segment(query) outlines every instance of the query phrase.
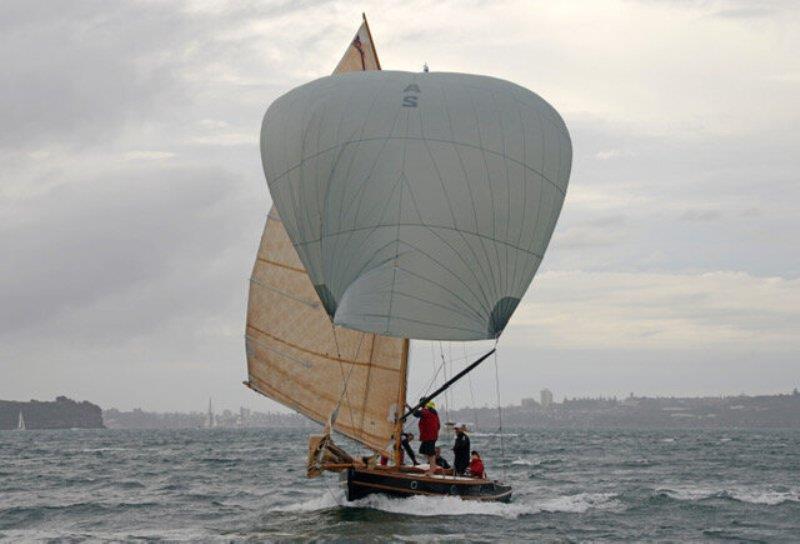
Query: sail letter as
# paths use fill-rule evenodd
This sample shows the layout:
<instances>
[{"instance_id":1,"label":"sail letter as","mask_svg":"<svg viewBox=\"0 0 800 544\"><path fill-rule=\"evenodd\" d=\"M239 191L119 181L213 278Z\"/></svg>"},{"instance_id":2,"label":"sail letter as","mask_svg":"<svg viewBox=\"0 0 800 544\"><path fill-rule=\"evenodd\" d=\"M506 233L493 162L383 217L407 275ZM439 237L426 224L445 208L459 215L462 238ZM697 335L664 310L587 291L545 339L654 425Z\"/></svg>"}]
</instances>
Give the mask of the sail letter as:
<instances>
[{"instance_id":1,"label":"sail letter as","mask_svg":"<svg viewBox=\"0 0 800 544\"><path fill-rule=\"evenodd\" d=\"M291 91L274 102L265 115L260 136L263 165L275 206L325 308L338 326L392 336L428 339L469 340L499 337L538 269L562 207L571 168L571 143L565 124L555 110L539 96L512 83L489 77L449 73L382 72L351 73L322 78Z\"/></svg>"}]
</instances>

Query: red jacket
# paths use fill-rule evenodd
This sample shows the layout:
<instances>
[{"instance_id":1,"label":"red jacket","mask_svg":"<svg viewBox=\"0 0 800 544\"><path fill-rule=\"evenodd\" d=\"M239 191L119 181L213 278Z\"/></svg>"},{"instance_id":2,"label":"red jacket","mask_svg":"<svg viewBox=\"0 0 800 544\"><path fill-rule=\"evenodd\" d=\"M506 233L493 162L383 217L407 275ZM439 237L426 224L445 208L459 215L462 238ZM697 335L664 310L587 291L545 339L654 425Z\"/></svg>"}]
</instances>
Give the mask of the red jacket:
<instances>
[{"instance_id":1,"label":"red jacket","mask_svg":"<svg viewBox=\"0 0 800 544\"><path fill-rule=\"evenodd\" d=\"M472 476L480 478L485 478L485 471L483 463L480 459L472 459L469 466L469 471Z\"/></svg>"},{"instance_id":2,"label":"red jacket","mask_svg":"<svg viewBox=\"0 0 800 544\"><path fill-rule=\"evenodd\" d=\"M437 441L440 427L440 423L438 415L435 409L423 408L418 413L418 417L420 418L419 425L420 441Z\"/></svg>"}]
</instances>

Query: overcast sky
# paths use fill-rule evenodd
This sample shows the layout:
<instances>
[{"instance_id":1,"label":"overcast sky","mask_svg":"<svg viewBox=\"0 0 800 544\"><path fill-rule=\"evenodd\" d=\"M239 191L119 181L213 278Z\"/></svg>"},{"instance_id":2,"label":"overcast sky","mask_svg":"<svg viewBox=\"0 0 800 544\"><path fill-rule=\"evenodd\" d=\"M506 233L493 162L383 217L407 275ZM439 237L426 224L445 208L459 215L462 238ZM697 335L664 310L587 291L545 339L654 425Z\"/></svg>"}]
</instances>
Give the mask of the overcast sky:
<instances>
[{"instance_id":1,"label":"overcast sky","mask_svg":"<svg viewBox=\"0 0 800 544\"><path fill-rule=\"evenodd\" d=\"M782 392L800 384L800 3L793 1L676 1L496 2L469 1L339 2L316 1L156 2L4 0L0 10L0 398L22 400L66 395L124 409L203 410L211 395L219 408L275 409L277 405L245 389L244 320L248 279L270 201L260 164L257 135L264 110L280 93L332 71L366 10L384 69L417 70L427 61L432 70L487 74L512 81L539 93L563 115L572 137L575 162L563 211L541 269L501 340L498 361L502 401L509 404L549 386L558 397L606 394L690 395ZM489 363L455 391L457 404L494 403L494 367ZM432 375L431 345L422 343L412 354L412 392L425 385ZM446 355L463 356L464 346L442 345Z\"/></svg>"}]
</instances>

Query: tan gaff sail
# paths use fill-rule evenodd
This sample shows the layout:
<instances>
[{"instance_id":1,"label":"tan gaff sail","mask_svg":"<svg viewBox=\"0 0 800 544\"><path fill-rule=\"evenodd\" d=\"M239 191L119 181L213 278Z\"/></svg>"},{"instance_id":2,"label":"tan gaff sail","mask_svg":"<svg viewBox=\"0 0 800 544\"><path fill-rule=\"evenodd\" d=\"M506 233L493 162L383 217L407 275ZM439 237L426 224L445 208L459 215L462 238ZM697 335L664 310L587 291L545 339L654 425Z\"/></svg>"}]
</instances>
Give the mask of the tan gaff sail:
<instances>
[{"instance_id":1,"label":"tan gaff sail","mask_svg":"<svg viewBox=\"0 0 800 544\"><path fill-rule=\"evenodd\" d=\"M334 429L385 455L392 451L391 438L395 431L395 421L404 408L408 340L358 332L333 326L274 208L269 212L250 282L246 335L249 387L321 423L326 423L334 409L341 402ZM334 73L381 69L365 18Z\"/></svg>"}]
</instances>

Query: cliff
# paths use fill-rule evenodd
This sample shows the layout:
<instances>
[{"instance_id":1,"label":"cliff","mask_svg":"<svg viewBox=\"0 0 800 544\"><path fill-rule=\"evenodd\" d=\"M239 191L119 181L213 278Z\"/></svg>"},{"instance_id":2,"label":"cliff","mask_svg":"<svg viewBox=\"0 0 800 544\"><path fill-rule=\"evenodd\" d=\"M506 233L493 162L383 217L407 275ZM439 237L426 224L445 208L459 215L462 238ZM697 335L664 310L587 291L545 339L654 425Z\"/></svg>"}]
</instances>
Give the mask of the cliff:
<instances>
[{"instance_id":1,"label":"cliff","mask_svg":"<svg viewBox=\"0 0 800 544\"><path fill-rule=\"evenodd\" d=\"M27 430L42 429L97 428L104 428L101 408L87 401L77 402L59 395L53 402L32 400L28 402L0 401L0 429L17 429L19 414L22 413Z\"/></svg>"}]
</instances>

